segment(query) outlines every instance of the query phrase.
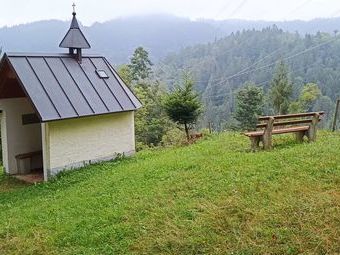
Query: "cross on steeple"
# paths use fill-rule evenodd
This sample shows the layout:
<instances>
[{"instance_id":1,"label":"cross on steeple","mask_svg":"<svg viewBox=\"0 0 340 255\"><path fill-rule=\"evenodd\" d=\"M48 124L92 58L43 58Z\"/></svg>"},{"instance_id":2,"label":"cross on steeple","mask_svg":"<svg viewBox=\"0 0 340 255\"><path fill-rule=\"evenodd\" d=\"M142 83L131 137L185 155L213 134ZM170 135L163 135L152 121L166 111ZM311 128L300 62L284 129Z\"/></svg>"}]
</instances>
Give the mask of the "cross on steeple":
<instances>
[{"instance_id":1,"label":"cross on steeple","mask_svg":"<svg viewBox=\"0 0 340 255\"><path fill-rule=\"evenodd\" d=\"M73 2L72 6L73 8L73 13L77 13L75 11L76 4Z\"/></svg>"}]
</instances>

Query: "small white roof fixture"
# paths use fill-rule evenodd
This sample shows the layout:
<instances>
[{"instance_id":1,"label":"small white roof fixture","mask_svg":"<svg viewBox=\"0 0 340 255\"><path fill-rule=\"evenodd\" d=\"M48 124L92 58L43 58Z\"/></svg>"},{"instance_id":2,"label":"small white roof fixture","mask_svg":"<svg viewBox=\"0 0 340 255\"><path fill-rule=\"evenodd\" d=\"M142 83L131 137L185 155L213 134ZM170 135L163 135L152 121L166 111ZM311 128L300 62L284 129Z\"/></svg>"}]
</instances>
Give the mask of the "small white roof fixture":
<instances>
[{"instance_id":1,"label":"small white roof fixture","mask_svg":"<svg viewBox=\"0 0 340 255\"><path fill-rule=\"evenodd\" d=\"M109 78L109 77L105 71L103 70L98 70L97 68L96 72L99 77L103 79L105 79Z\"/></svg>"}]
</instances>

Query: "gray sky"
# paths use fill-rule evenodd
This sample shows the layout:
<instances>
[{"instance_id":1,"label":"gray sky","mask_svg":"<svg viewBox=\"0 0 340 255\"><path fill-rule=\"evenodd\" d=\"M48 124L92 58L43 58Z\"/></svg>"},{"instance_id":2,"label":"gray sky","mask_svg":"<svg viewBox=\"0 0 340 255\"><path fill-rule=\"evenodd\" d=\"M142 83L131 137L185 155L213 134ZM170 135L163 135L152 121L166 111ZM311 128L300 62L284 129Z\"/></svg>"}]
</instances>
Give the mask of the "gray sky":
<instances>
[{"instance_id":1,"label":"gray sky","mask_svg":"<svg viewBox=\"0 0 340 255\"><path fill-rule=\"evenodd\" d=\"M204 18L215 19L241 19L256 20L260 19L265 20L285 20L300 19L307 20L319 17L333 17L340 16L340 0L76 0L76 8L79 18L84 25L90 25L97 21L101 22L115 18L136 15L163 13L172 14L177 16L188 17L192 19ZM41 20L50 19L57 19L66 20L70 19L73 0L9 0L11 1L0 0L0 7L1 11L0 20L0 26L7 26Z\"/></svg>"}]
</instances>

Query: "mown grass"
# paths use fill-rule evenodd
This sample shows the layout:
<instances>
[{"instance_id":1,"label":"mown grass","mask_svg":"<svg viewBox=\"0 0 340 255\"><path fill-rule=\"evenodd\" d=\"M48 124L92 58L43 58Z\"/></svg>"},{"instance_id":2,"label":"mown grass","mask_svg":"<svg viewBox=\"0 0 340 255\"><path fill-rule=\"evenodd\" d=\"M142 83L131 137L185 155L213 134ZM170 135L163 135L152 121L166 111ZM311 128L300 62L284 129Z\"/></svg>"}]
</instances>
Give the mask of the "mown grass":
<instances>
[{"instance_id":1,"label":"mown grass","mask_svg":"<svg viewBox=\"0 0 340 255\"><path fill-rule=\"evenodd\" d=\"M133 158L88 167L80 171L64 174L54 182L32 186L23 186L7 177L0 177L0 254L340 254L340 133L322 133L315 144L295 144L289 136L275 138L277 144L272 152L249 153L249 140L237 134L229 133L216 136L188 147L141 152Z\"/></svg>"}]
</instances>

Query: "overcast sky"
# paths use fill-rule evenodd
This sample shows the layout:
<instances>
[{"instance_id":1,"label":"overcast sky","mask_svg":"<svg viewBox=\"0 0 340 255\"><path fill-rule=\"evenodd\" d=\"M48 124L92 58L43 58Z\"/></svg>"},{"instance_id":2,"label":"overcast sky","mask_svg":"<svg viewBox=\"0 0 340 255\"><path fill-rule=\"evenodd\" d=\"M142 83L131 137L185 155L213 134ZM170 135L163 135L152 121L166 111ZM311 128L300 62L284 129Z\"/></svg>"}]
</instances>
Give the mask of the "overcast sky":
<instances>
[{"instance_id":1,"label":"overcast sky","mask_svg":"<svg viewBox=\"0 0 340 255\"><path fill-rule=\"evenodd\" d=\"M177 16L188 17L192 19L204 18L211 19L222 19L275 20L286 20L299 19L308 20L319 17L333 17L340 16L340 0L76 0L76 9L79 18L84 25L90 25L97 21L101 22L120 17L160 13L172 14ZM18 24L47 19L55 19L66 20L70 19L73 0L9 0L11 1L0 0L1 5L0 26L10 26Z\"/></svg>"}]
</instances>

